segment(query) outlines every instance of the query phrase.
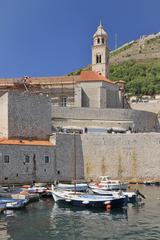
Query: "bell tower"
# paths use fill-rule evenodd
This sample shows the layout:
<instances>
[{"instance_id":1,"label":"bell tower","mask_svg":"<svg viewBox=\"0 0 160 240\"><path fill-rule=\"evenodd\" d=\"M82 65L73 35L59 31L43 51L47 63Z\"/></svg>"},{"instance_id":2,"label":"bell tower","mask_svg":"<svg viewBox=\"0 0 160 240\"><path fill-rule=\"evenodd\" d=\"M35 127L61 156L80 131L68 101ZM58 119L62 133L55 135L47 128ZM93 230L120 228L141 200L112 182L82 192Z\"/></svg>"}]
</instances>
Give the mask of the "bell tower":
<instances>
[{"instance_id":1,"label":"bell tower","mask_svg":"<svg viewBox=\"0 0 160 240\"><path fill-rule=\"evenodd\" d=\"M92 56L92 71L95 71L99 73L105 77L107 78L108 76L108 67L109 57L108 40L108 36L103 27L100 21L100 24L97 29L97 30L93 36Z\"/></svg>"}]
</instances>

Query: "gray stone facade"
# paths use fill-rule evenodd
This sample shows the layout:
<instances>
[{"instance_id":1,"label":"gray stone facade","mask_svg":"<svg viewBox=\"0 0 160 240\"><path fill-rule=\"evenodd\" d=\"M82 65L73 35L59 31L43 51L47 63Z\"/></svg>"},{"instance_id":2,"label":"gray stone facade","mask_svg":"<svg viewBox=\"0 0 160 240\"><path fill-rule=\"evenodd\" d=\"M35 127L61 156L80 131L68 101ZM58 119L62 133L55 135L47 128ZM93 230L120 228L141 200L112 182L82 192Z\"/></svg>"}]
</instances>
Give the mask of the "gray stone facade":
<instances>
[{"instance_id":1,"label":"gray stone facade","mask_svg":"<svg viewBox=\"0 0 160 240\"><path fill-rule=\"evenodd\" d=\"M48 98L44 96L31 95L26 93L22 93L8 92L0 97L0 107L1 111L0 120L0 137L9 138L21 138L28 139L26 138L35 139L49 139L49 135L51 134L51 123L50 125L51 117L51 105Z\"/></svg>"},{"instance_id":2,"label":"gray stone facade","mask_svg":"<svg viewBox=\"0 0 160 240\"><path fill-rule=\"evenodd\" d=\"M32 145L23 145L23 143L19 145L1 144L0 145L0 183L32 183L33 181L42 182L52 182L56 177L56 172L55 168L56 164L55 153L55 147L53 146L35 146L31 144ZM48 160L46 159L45 161L45 156L48 156ZM5 157L8 156L7 158Z\"/></svg>"},{"instance_id":3,"label":"gray stone facade","mask_svg":"<svg viewBox=\"0 0 160 240\"><path fill-rule=\"evenodd\" d=\"M82 82L76 85L75 88L75 102L74 106L76 107L80 107L99 108L122 108L122 107L121 95L119 95L119 86L101 81L89 82L85 81L87 82Z\"/></svg>"}]
</instances>

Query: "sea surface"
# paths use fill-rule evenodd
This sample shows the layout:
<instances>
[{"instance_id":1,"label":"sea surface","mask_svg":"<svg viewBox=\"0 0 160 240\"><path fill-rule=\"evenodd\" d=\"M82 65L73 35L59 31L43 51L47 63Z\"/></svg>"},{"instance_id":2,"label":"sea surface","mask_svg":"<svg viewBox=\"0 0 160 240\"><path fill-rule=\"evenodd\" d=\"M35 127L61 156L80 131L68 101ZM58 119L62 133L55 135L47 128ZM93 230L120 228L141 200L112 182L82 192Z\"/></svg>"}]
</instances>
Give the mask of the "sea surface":
<instances>
[{"instance_id":1,"label":"sea surface","mask_svg":"<svg viewBox=\"0 0 160 240\"><path fill-rule=\"evenodd\" d=\"M141 204L140 206L129 205L128 208L120 211L112 211L110 212L104 211L70 208L60 207L53 202L52 198L48 199L42 199L38 202L29 204L25 210L15 211L11 211L7 210L5 213L0 215L0 240L49 240L53 239L60 240L81 240L106 239L141 240L143 239L148 240L160 240L160 187L150 186L143 186L139 185L135 186L146 196L145 204Z\"/></svg>"}]
</instances>

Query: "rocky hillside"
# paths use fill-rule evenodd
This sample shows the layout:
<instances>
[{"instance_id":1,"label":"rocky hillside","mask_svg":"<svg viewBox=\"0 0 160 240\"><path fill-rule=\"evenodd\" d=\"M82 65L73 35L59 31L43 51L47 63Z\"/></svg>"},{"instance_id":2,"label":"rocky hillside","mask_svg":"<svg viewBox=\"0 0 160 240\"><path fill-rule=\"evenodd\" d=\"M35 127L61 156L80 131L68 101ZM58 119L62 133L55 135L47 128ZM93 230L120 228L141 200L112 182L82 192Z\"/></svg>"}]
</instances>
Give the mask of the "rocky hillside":
<instances>
[{"instance_id":1,"label":"rocky hillside","mask_svg":"<svg viewBox=\"0 0 160 240\"><path fill-rule=\"evenodd\" d=\"M109 78L114 81L120 80L124 80L126 83L126 92L130 95L135 95L140 96L145 94L152 95L160 93L160 33L155 33L157 34L153 34L146 36L144 36L137 40L127 43L115 50L110 53L110 69ZM68 75L75 75L79 74L82 70L91 68L90 64L89 66L71 73Z\"/></svg>"},{"instance_id":2,"label":"rocky hillside","mask_svg":"<svg viewBox=\"0 0 160 240\"><path fill-rule=\"evenodd\" d=\"M121 63L125 61L132 60L130 59L140 62L145 62L153 60L160 60L160 33L155 33L157 34L152 34L147 36L143 36L139 39L125 44L119 48L114 51L111 52L110 63L112 64Z\"/></svg>"}]
</instances>

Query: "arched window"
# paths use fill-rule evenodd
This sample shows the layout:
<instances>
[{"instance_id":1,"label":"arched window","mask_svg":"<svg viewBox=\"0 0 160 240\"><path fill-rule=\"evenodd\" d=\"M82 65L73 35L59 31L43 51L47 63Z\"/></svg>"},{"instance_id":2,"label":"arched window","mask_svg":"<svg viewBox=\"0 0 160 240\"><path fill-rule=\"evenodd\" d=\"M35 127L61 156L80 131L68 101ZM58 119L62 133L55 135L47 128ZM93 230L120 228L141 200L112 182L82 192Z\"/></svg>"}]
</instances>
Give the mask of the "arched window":
<instances>
[{"instance_id":1,"label":"arched window","mask_svg":"<svg viewBox=\"0 0 160 240\"><path fill-rule=\"evenodd\" d=\"M104 44L104 38L102 38L102 44Z\"/></svg>"},{"instance_id":2,"label":"arched window","mask_svg":"<svg viewBox=\"0 0 160 240\"><path fill-rule=\"evenodd\" d=\"M101 56L102 55L98 54L96 56L96 63L101 63Z\"/></svg>"},{"instance_id":3,"label":"arched window","mask_svg":"<svg viewBox=\"0 0 160 240\"><path fill-rule=\"evenodd\" d=\"M98 45L100 42L100 38L98 38L97 41Z\"/></svg>"}]
</instances>

